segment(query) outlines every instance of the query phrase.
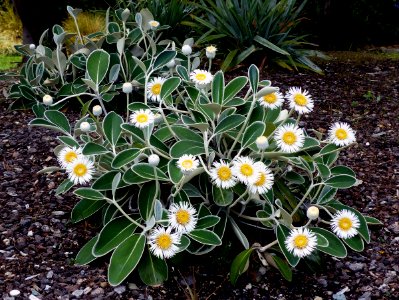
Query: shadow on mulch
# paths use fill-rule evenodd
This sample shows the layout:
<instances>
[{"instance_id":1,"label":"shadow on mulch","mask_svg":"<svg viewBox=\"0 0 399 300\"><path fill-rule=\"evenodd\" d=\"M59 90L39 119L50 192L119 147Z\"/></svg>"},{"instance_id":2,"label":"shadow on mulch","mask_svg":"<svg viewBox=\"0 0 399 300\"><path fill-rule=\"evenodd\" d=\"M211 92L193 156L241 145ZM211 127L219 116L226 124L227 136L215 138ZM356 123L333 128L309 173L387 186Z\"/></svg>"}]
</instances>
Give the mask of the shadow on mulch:
<instances>
[{"instance_id":1,"label":"shadow on mulch","mask_svg":"<svg viewBox=\"0 0 399 300\"><path fill-rule=\"evenodd\" d=\"M398 60L365 60L360 63L354 63L350 60L333 60L321 63L326 74L318 75L310 72L292 73L281 70L262 70L261 79L269 79L284 92L291 86L301 86L309 91L315 100L315 111L303 119L302 126L325 132L331 123L337 121L349 122L357 132L358 143L340 156L339 163L352 167L363 184L339 193L339 199L365 213L381 220L385 226L371 227L372 240L361 254L351 251L346 259L336 259L326 256L322 270L316 272L310 271L302 262L294 272L294 280L290 283L284 280L276 270L262 267L256 259L251 260L250 270L240 277L236 286L232 287L227 278L228 267L237 248L225 248L218 251L230 251L214 260L191 256L179 262L170 270L169 279L163 286L146 288L136 276L129 277L126 283L116 288L107 285L106 270L109 258L102 259L85 267L73 266L73 259L81 246L99 230L90 222L69 224L69 214L77 200L70 194L60 197L54 195L54 190L63 180L64 174L39 175L35 173L46 166L57 165L52 150L57 144L55 133L42 129L30 128L26 125L33 117L31 112L7 111L8 101L0 101L0 247L0 295L5 299L11 289L21 290L22 299L26 299L32 294L42 299L115 299L185 299L188 294L187 284L199 299L321 299L332 299L334 294L340 293L348 299L399 299L398 275L399 271L399 211L398 192L399 156L398 122L399 110L398 94L399 64ZM236 75L247 70L235 70Z\"/></svg>"}]
</instances>

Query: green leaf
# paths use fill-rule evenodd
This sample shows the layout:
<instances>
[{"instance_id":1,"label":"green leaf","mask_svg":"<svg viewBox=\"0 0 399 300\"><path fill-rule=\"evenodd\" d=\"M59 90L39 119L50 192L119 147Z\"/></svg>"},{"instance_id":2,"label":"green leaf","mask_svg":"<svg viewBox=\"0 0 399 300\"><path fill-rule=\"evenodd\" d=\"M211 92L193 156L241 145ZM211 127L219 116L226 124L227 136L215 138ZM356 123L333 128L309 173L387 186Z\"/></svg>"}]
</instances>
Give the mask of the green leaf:
<instances>
[{"instance_id":1,"label":"green leaf","mask_svg":"<svg viewBox=\"0 0 399 300\"><path fill-rule=\"evenodd\" d=\"M255 93L256 93L258 88L259 78L259 70L256 65L252 64L249 68L248 71L248 75L251 88L254 94Z\"/></svg>"},{"instance_id":2,"label":"green leaf","mask_svg":"<svg viewBox=\"0 0 399 300\"><path fill-rule=\"evenodd\" d=\"M246 148L253 144L259 136L262 136L266 128L265 124L263 122L257 121L256 121L246 128L243 135L242 143L241 148Z\"/></svg>"},{"instance_id":3,"label":"green leaf","mask_svg":"<svg viewBox=\"0 0 399 300\"><path fill-rule=\"evenodd\" d=\"M147 163L138 163L134 165L133 165L131 169L135 173L139 176L146 179L155 180L169 181L169 179L163 171L156 167L152 166ZM155 174L156 171L156 176Z\"/></svg>"},{"instance_id":4,"label":"green leaf","mask_svg":"<svg viewBox=\"0 0 399 300\"><path fill-rule=\"evenodd\" d=\"M88 241L80 250L76 256L75 260L75 264L80 266L88 264L92 261L96 259L96 257L92 254L92 250L94 246L97 241L98 237L98 235Z\"/></svg>"},{"instance_id":5,"label":"green leaf","mask_svg":"<svg viewBox=\"0 0 399 300\"><path fill-rule=\"evenodd\" d=\"M140 154L141 150L142 149L136 148L130 148L132 149L127 149L118 153L114 158L111 164L112 168L119 169L126 165L130 163Z\"/></svg>"},{"instance_id":6,"label":"green leaf","mask_svg":"<svg viewBox=\"0 0 399 300\"><path fill-rule=\"evenodd\" d=\"M257 42L263 46L273 51L283 55L290 56L290 54L276 45L264 38L258 35L256 35L253 40Z\"/></svg>"},{"instance_id":7,"label":"green leaf","mask_svg":"<svg viewBox=\"0 0 399 300\"><path fill-rule=\"evenodd\" d=\"M154 181L152 181L144 183L140 190L138 197L138 205L141 217L146 221L150 219L152 217L155 201L156 200L158 196L157 189L157 185L158 183Z\"/></svg>"},{"instance_id":8,"label":"green leaf","mask_svg":"<svg viewBox=\"0 0 399 300\"><path fill-rule=\"evenodd\" d=\"M86 155L97 155L106 153L110 152L108 149L103 146L92 142L88 142L84 147L82 151L83 154Z\"/></svg>"},{"instance_id":9,"label":"green leaf","mask_svg":"<svg viewBox=\"0 0 399 300\"><path fill-rule=\"evenodd\" d=\"M134 172L130 169L128 170L127 170L123 176L123 181L129 184L139 184L150 181L151 179L144 178L140 176Z\"/></svg>"},{"instance_id":10,"label":"green leaf","mask_svg":"<svg viewBox=\"0 0 399 300\"><path fill-rule=\"evenodd\" d=\"M373 217L369 216L364 216L365 220L366 220L367 224L374 225L384 225L381 221Z\"/></svg>"},{"instance_id":11,"label":"green leaf","mask_svg":"<svg viewBox=\"0 0 399 300\"><path fill-rule=\"evenodd\" d=\"M81 199L75 206L72 211L71 216L71 222L76 223L87 218L92 215L104 206L107 203L104 201L96 201L85 199Z\"/></svg>"},{"instance_id":12,"label":"green leaf","mask_svg":"<svg viewBox=\"0 0 399 300\"><path fill-rule=\"evenodd\" d=\"M284 225L280 224L276 227L276 232L278 243L285 257L291 266L295 267L298 263L300 259L300 258L296 256L286 248L285 243L286 240L290 233L290 229Z\"/></svg>"},{"instance_id":13,"label":"green leaf","mask_svg":"<svg viewBox=\"0 0 399 300\"><path fill-rule=\"evenodd\" d=\"M230 189L222 189L214 185L212 187L213 191L212 193L214 202L219 206L224 207L229 205L233 202L234 194L232 190Z\"/></svg>"},{"instance_id":14,"label":"green leaf","mask_svg":"<svg viewBox=\"0 0 399 300\"><path fill-rule=\"evenodd\" d=\"M332 187L340 189L344 189L352 187L356 182L356 178L352 177L354 176L344 175L336 175L338 176L334 176L326 180L324 183L329 186Z\"/></svg>"},{"instance_id":15,"label":"green leaf","mask_svg":"<svg viewBox=\"0 0 399 300\"><path fill-rule=\"evenodd\" d=\"M171 147L170 152L171 157L179 159L182 155L187 154L198 155L206 153L204 147L203 143L191 141L183 140L176 143Z\"/></svg>"},{"instance_id":16,"label":"green leaf","mask_svg":"<svg viewBox=\"0 0 399 300\"><path fill-rule=\"evenodd\" d=\"M47 110L44 114L47 120L61 129L67 133L70 133L70 125L68 120L65 115L61 112L54 110Z\"/></svg>"},{"instance_id":17,"label":"green leaf","mask_svg":"<svg viewBox=\"0 0 399 300\"><path fill-rule=\"evenodd\" d=\"M159 54L155 60L153 67L154 70L161 68L173 59L174 59L176 55L176 51L166 50Z\"/></svg>"},{"instance_id":18,"label":"green leaf","mask_svg":"<svg viewBox=\"0 0 399 300\"><path fill-rule=\"evenodd\" d=\"M320 150L319 155L320 156L326 155L330 153L335 152L338 148L339 147L334 144L329 144L325 146Z\"/></svg>"},{"instance_id":19,"label":"green leaf","mask_svg":"<svg viewBox=\"0 0 399 300\"><path fill-rule=\"evenodd\" d=\"M211 227L215 225L220 221L220 217L212 215L208 215L201 218L199 218L197 223L196 226L197 229L203 229Z\"/></svg>"},{"instance_id":20,"label":"green leaf","mask_svg":"<svg viewBox=\"0 0 399 300\"><path fill-rule=\"evenodd\" d=\"M108 277L109 283L113 286L118 285L124 281L127 277L135 268L139 262L141 258L145 248L145 243L146 239L144 235L139 234L135 234L129 237L116 248L111 257L108 272Z\"/></svg>"},{"instance_id":21,"label":"green leaf","mask_svg":"<svg viewBox=\"0 0 399 300\"><path fill-rule=\"evenodd\" d=\"M336 194L338 189L327 186L324 186L317 200L317 204L325 204L331 201Z\"/></svg>"},{"instance_id":22,"label":"green leaf","mask_svg":"<svg viewBox=\"0 0 399 300\"><path fill-rule=\"evenodd\" d=\"M225 118L217 125L215 130L215 134L220 134L222 133L230 130L236 128L244 122L245 118L244 116L236 114L232 115L230 115Z\"/></svg>"},{"instance_id":23,"label":"green leaf","mask_svg":"<svg viewBox=\"0 0 399 300\"><path fill-rule=\"evenodd\" d=\"M301 150L305 150L313 148L320 146L320 142L317 139L309 137L305 137L304 144Z\"/></svg>"},{"instance_id":24,"label":"green leaf","mask_svg":"<svg viewBox=\"0 0 399 300\"><path fill-rule=\"evenodd\" d=\"M106 254L114 249L119 245L126 239L132 235L137 227L138 226L134 224L124 216L122 216L112 220L105 225L99 234L97 241L94 246L92 252L96 257L105 255Z\"/></svg>"},{"instance_id":25,"label":"green leaf","mask_svg":"<svg viewBox=\"0 0 399 300\"><path fill-rule=\"evenodd\" d=\"M235 222L233 218L229 217L229 220L232 226L233 230L233 231L241 243L244 247L245 249L249 249L249 243L247 238L236 222Z\"/></svg>"},{"instance_id":26,"label":"green leaf","mask_svg":"<svg viewBox=\"0 0 399 300\"><path fill-rule=\"evenodd\" d=\"M180 84L181 83L181 79L177 77L170 77L172 78L168 78L162 85L160 95L161 99L164 99L173 93Z\"/></svg>"},{"instance_id":27,"label":"green leaf","mask_svg":"<svg viewBox=\"0 0 399 300\"><path fill-rule=\"evenodd\" d=\"M222 244L222 242L218 235L217 235L212 231L204 229L196 229L187 234L189 237L198 242L205 245L213 245L218 246Z\"/></svg>"},{"instance_id":28,"label":"green leaf","mask_svg":"<svg viewBox=\"0 0 399 300\"><path fill-rule=\"evenodd\" d=\"M170 127L172 127L172 129L180 140L195 141L193 142L203 143L203 138L192 130L188 128L181 126L177 126L175 125Z\"/></svg>"},{"instance_id":29,"label":"green leaf","mask_svg":"<svg viewBox=\"0 0 399 300\"><path fill-rule=\"evenodd\" d=\"M187 81L191 81L190 80L187 70L184 66L178 65L176 67L176 71L180 76L183 80Z\"/></svg>"},{"instance_id":30,"label":"green leaf","mask_svg":"<svg viewBox=\"0 0 399 300\"><path fill-rule=\"evenodd\" d=\"M110 55L105 51L101 49L97 49L92 52L87 59L86 67L87 73L90 78L96 85L98 87L105 77L107 73L110 62Z\"/></svg>"},{"instance_id":31,"label":"green leaf","mask_svg":"<svg viewBox=\"0 0 399 300\"><path fill-rule=\"evenodd\" d=\"M324 179L327 179L331 175L329 167L323 164L319 163L317 163L317 168L321 177Z\"/></svg>"},{"instance_id":32,"label":"green leaf","mask_svg":"<svg viewBox=\"0 0 399 300\"><path fill-rule=\"evenodd\" d=\"M54 195L59 195L66 192L74 185L73 182L68 179L65 179L58 187L56 190L56 194Z\"/></svg>"},{"instance_id":33,"label":"green leaf","mask_svg":"<svg viewBox=\"0 0 399 300\"><path fill-rule=\"evenodd\" d=\"M342 239L345 244L349 246L352 250L359 252L363 251L364 249L364 243L362 238L358 235L355 236L351 238L343 239Z\"/></svg>"},{"instance_id":34,"label":"green leaf","mask_svg":"<svg viewBox=\"0 0 399 300\"><path fill-rule=\"evenodd\" d=\"M340 239L335 235L329 231L326 230L322 228L317 227L313 227L309 229L311 230L311 231L320 235L324 237L328 242L328 246L326 247L320 246L322 245L317 245L317 249L323 252L336 257L341 258L345 258L347 255L347 251L344 245Z\"/></svg>"},{"instance_id":35,"label":"green leaf","mask_svg":"<svg viewBox=\"0 0 399 300\"><path fill-rule=\"evenodd\" d=\"M234 59L238 51L238 49L234 49L229 52L222 64L220 68L222 71L226 71L231 67L233 59Z\"/></svg>"},{"instance_id":36,"label":"green leaf","mask_svg":"<svg viewBox=\"0 0 399 300\"><path fill-rule=\"evenodd\" d=\"M177 160L170 160L168 164L168 173L172 182L175 184L179 183L183 176L182 172L181 171L177 166L176 164Z\"/></svg>"},{"instance_id":37,"label":"green leaf","mask_svg":"<svg viewBox=\"0 0 399 300\"><path fill-rule=\"evenodd\" d=\"M106 137L109 142L114 146L115 146L119 138L122 131L121 126L122 123L123 125L123 121L122 117L115 113L116 112L110 111L106 116L103 121L103 130Z\"/></svg>"},{"instance_id":38,"label":"green leaf","mask_svg":"<svg viewBox=\"0 0 399 300\"><path fill-rule=\"evenodd\" d=\"M356 215L359 220L360 224L360 226L358 229L359 234L363 237L366 242L369 243L370 241L370 235L366 220L362 214L360 212L353 208L339 203L331 203L328 205L338 210L344 210L344 209L348 210L352 212Z\"/></svg>"},{"instance_id":39,"label":"green leaf","mask_svg":"<svg viewBox=\"0 0 399 300\"><path fill-rule=\"evenodd\" d=\"M241 253L236 256L231 265L230 272L230 281L232 285L235 285L239 276L245 272L248 268L249 264L249 260L251 253L255 249L251 248L241 252Z\"/></svg>"},{"instance_id":40,"label":"green leaf","mask_svg":"<svg viewBox=\"0 0 399 300\"><path fill-rule=\"evenodd\" d=\"M212 102L214 103L221 104L223 103L224 95L224 83L225 85L224 75L222 71L218 71L215 75L212 82Z\"/></svg>"},{"instance_id":41,"label":"green leaf","mask_svg":"<svg viewBox=\"0 0 399 300\"><path fill-rule=\"evenodd\" d=\"M102 191L107 190L111 190L112 188L112 181L117 173L119 173L116 171L109 171L101 176L92 184L92 188L96 190Z\"/></svg>"},{"instance_id":42,"label":"green leaf","mask_svg":"<svg viewBox=\"0 0 399 300\"><path fill-rule=\"evenodd\" d=\"M144 284L148 286L154 286L159 285L166 281L168 277L168 267L165 260L160 258L156 257L149 252L147 253L139 264L138 269L139 275Z\"/></svg>"},{"instance_id":43,"label":"green leaf","mask_svg":"<svg viewBox=\"0 0 399 300\"><path fill-rule=\"evenodd\" d=\"M74 147L79 148L80 146L78 142L73 138L69 136L58 136L57 138L63 143L71 147Z\"/></svg>"},{"instance_id":44,"label":"green leaf","mask_svg":"<svg viewBox=\"0 0 399 300\"><path fill-rule=\"evenodd\" d=\"M285 178L289 181L296 184L301 184L305 183L305 180L303 176L293 171L290 171L286 173Z\"/></svg>"},{"instance_id":45,"label":"green leaf","mask_svg":"<svg viewBox=\"0 0 399 300\"><path fill-rule=\"evenodd\" d=\"M331 174L336 175L347 175L351 176L356 177L356 175L354 171L350 168L345 166L336 166L332 168L331 169Z\"/></svg>"},{"instance_id":46,"label":"green leaf","mask_svg":"<svg viewBox=\"0 0 399 300\"><path fill-rule=\"evenodd\" d=\"M282 275L287 281L291 282L292 280L292 271L289 265L282 259L276 255L271 255L272 258L276 264L278 269Z\"/></svg>"},{"instance_id":47,"label":"green leaf","mask_svg":"<svg viewBox=\"0 0 399 300\"><path fill-rule=\"evenodd\" d=\"M223 104L225 104L235 97L243 88L247 83L249 79L245 76L239 76L230 81L226 86L224 92L224 97Z\"/></svg>"},{"instance_id":48,"label":"green leaf","mask_svg":"<svg viewBox=\"0 0 399 300\"><path fill-rule=\"evenodd\" d=\"M103 194L91 188L80 188L76 190L75 189L74 193L82 198L85 198L89 200L101 200L105 198Z\"/></svg>"}]
</instances>

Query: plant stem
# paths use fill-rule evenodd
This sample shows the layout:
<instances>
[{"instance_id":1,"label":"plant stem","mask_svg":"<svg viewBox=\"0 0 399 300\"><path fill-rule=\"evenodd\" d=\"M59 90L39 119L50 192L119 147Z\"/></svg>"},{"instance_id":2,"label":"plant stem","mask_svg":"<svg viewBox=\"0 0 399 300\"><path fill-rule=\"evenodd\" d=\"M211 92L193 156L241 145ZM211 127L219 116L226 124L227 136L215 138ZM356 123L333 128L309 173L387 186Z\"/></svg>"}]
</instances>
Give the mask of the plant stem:
<instances>
[{"instance_id":1,"label":"plant stem","mask_svg":"<svg viewBox=\"0 0 399 300\"><path fill-rule=\"evenodd\" d=\"M314 187L315 185L312 183L309 187L308 189L300 201L291 213L290 216L292 217L296 212L299 208L304 202L311 191Z\"/></svg>"},{"instance_id":2,"label":"plant stem","mask_svg":"<svg viewBox=\"0 0 399 300\"><path fill-rule=\"evenodd\" d=\"M147 229L145 227L129 216L122 208L117 202L115 199L111 199L107 198L107 200L111 201L112 204L115 205L118 210L128 219L134 224L139 227L143 229L143 230Z\"/></svg>"}]
</instances>

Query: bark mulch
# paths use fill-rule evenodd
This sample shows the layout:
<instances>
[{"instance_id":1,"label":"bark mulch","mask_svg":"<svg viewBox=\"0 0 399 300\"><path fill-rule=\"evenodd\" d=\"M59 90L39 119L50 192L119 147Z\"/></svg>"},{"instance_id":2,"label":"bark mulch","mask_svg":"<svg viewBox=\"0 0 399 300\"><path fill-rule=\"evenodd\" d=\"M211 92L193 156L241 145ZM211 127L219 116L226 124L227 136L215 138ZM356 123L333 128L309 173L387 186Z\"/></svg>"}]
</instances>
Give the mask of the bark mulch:
<instances>
[{"instance_id":1,"label":"bark mulch","mask_svg":"<svg viewBox=\"0 0 399 300\"><path fill-rule=\"evenodd\" d=\"M284 280L276 270L262 267L256 259L252 260L249 271L242 275L234 288L228 280L229 253L214 262L203 258L188 257L186 262L177 262L170 272L168 281L160 287L144 287L137 276L131 276L122 286L112 287L107 284L107 267L109 256L84 267L73 266L73 259L79 250L97 231L92 222L69 223L70 212L78 200L70 194L60 197L55 195L55 188L63 181L63 174L40 175L35 173L44 167L58 164L51 150L58 144L53 132L41 129L29 128L27 124L34 117L30 111L7 111L9 101L0 99L0 294L3 299L8 299L10 290L16 289L21 292L17 299L187 299L189 285L192 293L202 299L399 299L399 201L398 183L399 169L399 99L398 95L399 61L386 59L353 61L333 59L322 64L326 75L318 75L310 72L294 73L282 70L262 70L261 79L269 79L284 92L291 86L300 86L308 90L316 100L314 112L304 119L303 126L325 132L333 121L348 121L357 132L358 143L340 156L339 162L353 168L363 184L339 193L340 200L382 221L384 226L371 226L372 240L361 254L350 250L347 259L334 259L329 256L324 258L321 270L312 272L302 263L294 270L294 278L291 283ZM7 86L2 82L0 88Z\"/></svg>"}]
</instances>

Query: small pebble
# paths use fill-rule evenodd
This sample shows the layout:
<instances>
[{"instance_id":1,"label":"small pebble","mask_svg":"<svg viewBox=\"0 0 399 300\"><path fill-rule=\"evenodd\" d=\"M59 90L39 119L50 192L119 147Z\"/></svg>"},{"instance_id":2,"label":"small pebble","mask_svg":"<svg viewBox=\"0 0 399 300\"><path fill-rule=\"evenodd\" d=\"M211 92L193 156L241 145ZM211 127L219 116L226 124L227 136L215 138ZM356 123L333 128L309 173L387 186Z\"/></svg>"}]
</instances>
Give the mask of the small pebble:
<instances>
[{"instance_id":1,"label":"small pebble","mask_svg":"<svg viewBox=\"0 0 399 300\"><path fill-rule=\"evenodd\" d=\"M72 294L73 296L78 297L82 296L84 292L84 290L80 289L79 290L75 290Z\"/></svg>"},{"instance_id":2,"label":"small pebble","mask_svg":"<svg viewBox=\"0 0 399 300\"><path fill-rule=\"evenodd\" d=\"M126 291L126 287L122 285L120 286L118 286L114 288L114 291L119 294L121 294L125 292Z\"/></svg>"},{"instance_id":3,"label":"small pebble","mask_svg":"<svg viewBox=\"0 0 399 300\"><path fill-rule=\"evenodd\" d=\"M12 290L9 292L10 296L14 297L20 295L20 291L18 290Z\"/></svg>"},{"instance_id":4,"label":"small pebble","mask_svg":"<svg viewBox=\"0 0 399 300\"><path fill-rule=\"evenodd\" d=\"M32 294L29 296L29 300L40 300L40 298L36 297L36 296Z\"/></svg>"}]
</instances>

